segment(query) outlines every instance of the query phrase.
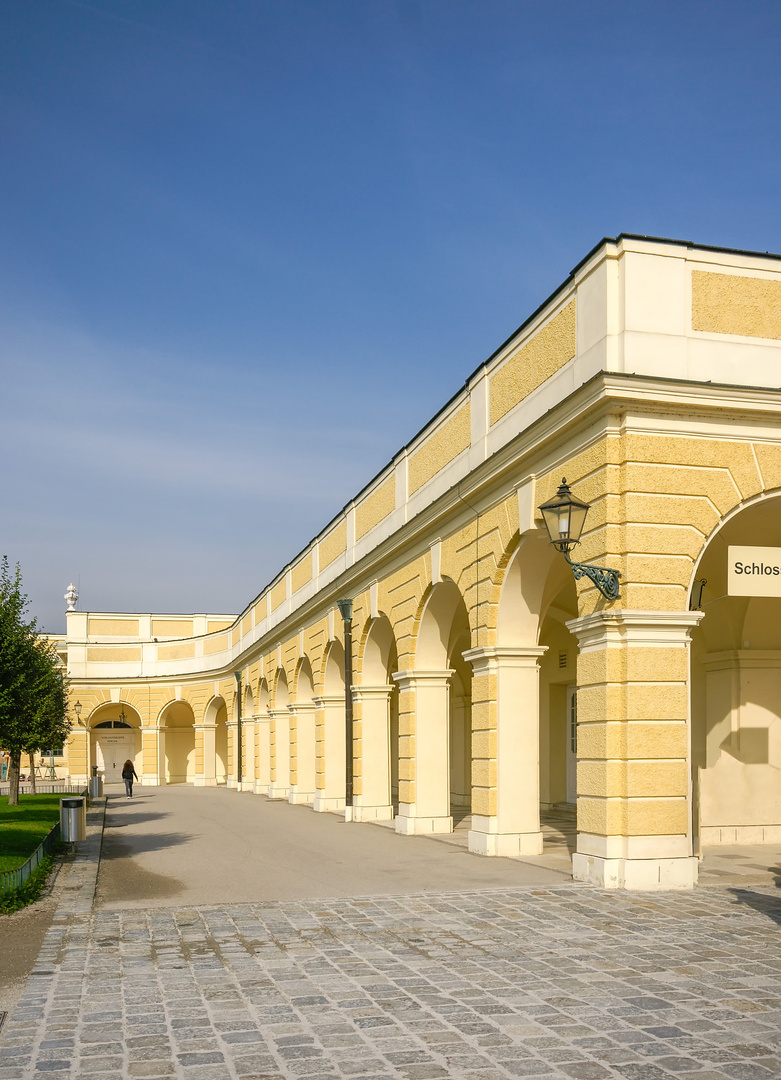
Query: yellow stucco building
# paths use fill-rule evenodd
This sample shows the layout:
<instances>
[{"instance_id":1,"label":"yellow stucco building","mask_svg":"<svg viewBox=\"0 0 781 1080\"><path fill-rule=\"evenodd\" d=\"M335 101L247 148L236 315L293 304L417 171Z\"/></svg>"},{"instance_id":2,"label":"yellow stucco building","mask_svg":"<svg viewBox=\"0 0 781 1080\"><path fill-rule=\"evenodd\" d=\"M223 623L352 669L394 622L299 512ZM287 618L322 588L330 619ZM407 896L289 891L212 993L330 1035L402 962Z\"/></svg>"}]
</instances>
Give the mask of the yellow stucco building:
<instances>
[{"instance_id":1,"label":"yellow stucco building","mask_svg":"<svg viewBox=\"0 0 781 1080\"><path fill-rule=\"evenodd\" d=\"M360 820L394 819L399 833L449 832L454 812L471 814L469 849L484 856L541 852L540 809L567 802L578 806L574 876L613 888L682 888L695 884L700 844L781 841L781 580L771 561L781 550L781 258L626 235L594 247L554 294L469 378L461 391L238 616L68 612L65 650L79 718L64 753L69 774L85 780L93 765L115 780L117 763L132 755L143 784L228 785L328 811L345 807L345 631L336 601L353 600L352 641L354 816ZM562 476L591 508L575 559L620 570L621 595L610 602L551 546L537 507L556 492Z\"/></svg>"}]
</instances>

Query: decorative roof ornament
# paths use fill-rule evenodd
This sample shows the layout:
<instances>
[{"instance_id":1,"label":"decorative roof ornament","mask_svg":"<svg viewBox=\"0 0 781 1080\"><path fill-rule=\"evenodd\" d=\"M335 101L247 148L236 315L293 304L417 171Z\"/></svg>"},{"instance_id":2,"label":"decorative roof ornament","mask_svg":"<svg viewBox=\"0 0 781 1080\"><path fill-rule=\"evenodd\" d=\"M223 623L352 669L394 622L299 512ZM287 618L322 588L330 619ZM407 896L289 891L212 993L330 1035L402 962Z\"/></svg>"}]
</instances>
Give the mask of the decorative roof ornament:
<instances>
[{"instance_id":1,"label":"decorative roof ornament","mask_svg":"<svg viewBox=\"0 0 781 1080\"><path fill-rule=\"evenodd\" d=\"M71 582L68 587L64 596L67 603L67 611L76 611L76 604L79 598L79 595L73 582Z\"/></svg>"}]
</instances>

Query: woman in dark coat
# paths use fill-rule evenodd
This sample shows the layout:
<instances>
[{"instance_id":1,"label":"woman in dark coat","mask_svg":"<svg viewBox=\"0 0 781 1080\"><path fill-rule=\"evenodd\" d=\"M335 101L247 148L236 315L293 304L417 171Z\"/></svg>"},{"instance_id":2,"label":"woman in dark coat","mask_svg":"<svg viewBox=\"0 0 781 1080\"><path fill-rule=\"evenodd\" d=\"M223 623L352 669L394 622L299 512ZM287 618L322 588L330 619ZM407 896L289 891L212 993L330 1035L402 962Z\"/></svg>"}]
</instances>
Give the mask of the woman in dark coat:
<instances>
[{"instance_id":1,"label":"woman in dark coat","mask_svg":"<svg viewBox=\"0 0 781 1080\"><path fill-rule=\"evenodd\" d=\"M126 795L128 799L132 798L133 790L133 781L138 779L132 760L128 759L124 764L122 770L122 777L125 783Z\"/></svg>"}]
</instances>

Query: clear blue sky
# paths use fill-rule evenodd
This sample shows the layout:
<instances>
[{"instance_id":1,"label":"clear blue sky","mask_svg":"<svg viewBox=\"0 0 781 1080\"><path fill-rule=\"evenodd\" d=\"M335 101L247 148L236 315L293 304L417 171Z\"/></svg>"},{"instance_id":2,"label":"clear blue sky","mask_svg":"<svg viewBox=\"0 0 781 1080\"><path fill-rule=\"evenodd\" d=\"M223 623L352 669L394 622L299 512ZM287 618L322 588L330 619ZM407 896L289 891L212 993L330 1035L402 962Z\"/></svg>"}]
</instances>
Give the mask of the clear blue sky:
<instances>
[{"instance_id":1,"label":"clear blue sky","mask_svg":"<svg viewBox=\"0 0 781 1080\"><path fill-rule=\"evenodd\" d=\"M34 612L48 630L62 630L65 585L80 580L82 610L239 611L439 408L602 236L627 231L758 250L780 251L781 4L775 2L615 2L459 0L30 0L4 5L0 51L0 360L2 371L0 551L21 564Z\"/></svg>"}]
</instances>

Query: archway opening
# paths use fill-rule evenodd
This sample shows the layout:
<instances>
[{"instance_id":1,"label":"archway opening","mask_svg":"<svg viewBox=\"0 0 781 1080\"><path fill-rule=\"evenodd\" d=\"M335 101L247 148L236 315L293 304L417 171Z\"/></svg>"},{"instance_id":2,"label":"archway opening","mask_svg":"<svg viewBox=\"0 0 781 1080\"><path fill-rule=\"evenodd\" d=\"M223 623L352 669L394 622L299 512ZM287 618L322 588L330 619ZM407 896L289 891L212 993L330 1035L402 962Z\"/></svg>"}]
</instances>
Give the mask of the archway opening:
<instances>
[{"instance_id":1,"label":"archway opening","mask_svg":"<svg viewBox=\"0 0 781 1080\"><path fill-rule=\"evenodd\" d=\"M289 794L290 780L290 715L288 710L289 698L287 677L284 668L279 668L276 674L270 739L271 749L271 783L269 789L269 796L275 798L287 798Z\"/></svg>"},{"instance_id":2,"label":"archway opening","mask_svg":"<svg viewBox=\"0 0 781 1080\"><path fill-rule=\"evenodd\" d=\"M363 792L378 807L386 806L394 816L398 811L399 791L399 696L398 685L393 679L393 673L398 670L398 652L392 626L386 615L382 614L368 623L362 654L359 697L362 711L361 774Z\"/></svg>"},{"instance_id":3,"label":"archway opening","mask_svg":"<svg viewBox=\"0 0 781 1080\"><path fill-rule=\"evenodd\" d=\"M316 729L313 697L314 693L312 671L309 659L305 656L300 659L296 672L294 687L294 701L290 707L290 802L306 804L314 802L316 791Z\"/></svg>"},{"instance_id":4,"label":"archway opening","mask_svg":"<svg viewBox=\"0 0 781 1080\"><path fill-rule=\"evenodd\" d=\"M205 715L206 723L215 724L214 737L215 759L215 781L218 785L227 783L228 769L228 742L227 713L225 701L221 696L217 696L210 702Z\"/></svg>"},{"instance_id":5,"label":"archway opening","mask_svg":"<svg viewBox=\"0 0 781 1080\"><path fill-rule=\"evenodd\" d=\"M781 582L781 573L755 572L755 568L781 566L781 496L759 499L729 518L709 541L696 568L692 593L704 615L691 637L691 742L693 831L699 846L781 842L781 595L771 595ZM776 558L735 552L732 559L751 571L735 575L733 589L758 595L728 595L729 547L778 549ZM701 579L707 579L699 597Z\"/></svg>"},{"instance_id":6,"label":"archway opening","mask_svg":"<svg viewBox=\"0 0 781 1080\"><path fill-rule=\"evenodd\" d=\"M170 784L193 783L195 779L195 735L193 710L187 701L171 701L162 711L160 717L160 727L164 728L165 764L165 781Z\"/></svg>"},{"instance_id":7,"label":"archway opening","mask_svg":"<svg viewBox=\"0 0 781 1080\"><path fill-rule=\"evenodd\" d=\"M97 707L89 718L91 762L95 764L105 783L120 783L122 767L126 759L132 760L139 778L143 778L141 743L141 718L138 712L126 702L111 702Z\"/></svg>"},{"instance_id":8,"label":"archway opening","mask_svg":"<svg viewBox=\"0 0 781 1080\"><path fill-rule=\"evenodd\" d=\"M471 814L472 794L472 724L471 667L462 656L471 647L471 634L465 602L455 582L445 579L433 587L427 599L421 618L416 648L415 667L418 672L449 672L446 694L440 705L437 693L428 695L427 711L418 710L416 718L416 737L420 738L418 725L437 725L441 718L438 714L445 705L446 741L442 747L444 758L439 765L447 777L447 809L456 826Z\"/></svg>"},{"instance_id":9,"label":"archway opening","mask_svg":"<svg viewBox=\"0 0 781 1080\"><path fill-rule=\"evenodd\" d=\"M573 573L563 558L551 547L542 529L523 536L507 567L500 595L497 626L497 647L511 669L508 678L512 684L511 668L520 663L528 671L523 695L517 689L497 705L503 731L523 733L513 760L498 764L498 777L511 779L524 773L525 779L515 792L505 790L497 794L509 820L517 819L529 833L540 830L545 841L575 851L577 833L577 642L565 624L578 616L578 598ZM540 665L535 685L534 665Z\"/></svg>"}]
</instances>

